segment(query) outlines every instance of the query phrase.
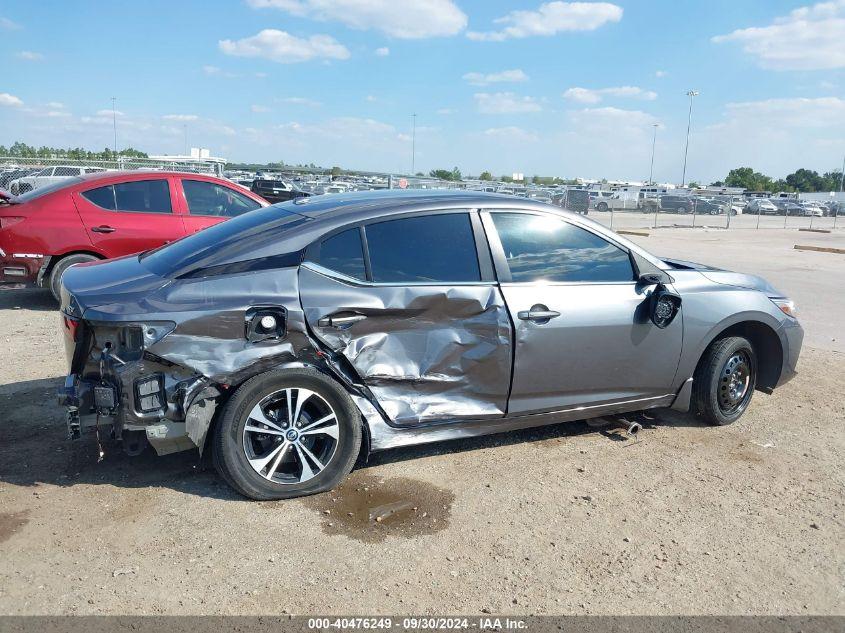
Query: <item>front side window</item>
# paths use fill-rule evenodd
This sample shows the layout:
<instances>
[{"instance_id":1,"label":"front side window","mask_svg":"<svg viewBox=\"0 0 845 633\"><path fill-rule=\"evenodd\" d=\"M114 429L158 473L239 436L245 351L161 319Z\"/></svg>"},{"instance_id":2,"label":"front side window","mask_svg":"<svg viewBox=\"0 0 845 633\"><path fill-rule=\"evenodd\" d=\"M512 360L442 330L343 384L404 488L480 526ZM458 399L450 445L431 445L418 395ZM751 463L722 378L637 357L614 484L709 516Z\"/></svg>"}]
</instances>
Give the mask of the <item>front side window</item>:
<instances>
[{"instance_id":1,"label":"front side window","mask_svg":"<svg viewBox=\"0 0 845 633\"><path fill-rule=\"evenodd\" d=\"M501 241L513 282L536 282L541 281L564 282L630 282L634 279L632 266L627 252L593 233L556 217L514 213L503 213L493 212L491 216Z\"/></svg>"},{"instance_id":2,"label":"front side window","mask_svg":"<svg viewBox=\"0 0 845 633\"><path fill-rule=\"evenodd\" d=\"M256 209L261 206L258 202L232 189L212 182L193 180L181 180L190 215L225 217L235 217Z\"/></svg>"},{"instance_id":3,"label":"front side window","mask_svg":"<svg viewBox=\"0 0 845 633\"><path fill-rule=\"evenodd\" d=\"M385 221L367 225L366 232L373 282L465 282L480 281L481 276L470 218L467 213L450 213Z\"/></svg>"},{"instance_id":4,"label":"front side window","mask_svg":"<svg viewBox=\"0 0 845 633\"><path fill-rule=\"evenodd\" d=\"M326 268L336 271L350 277L361 280L366 280L364 257L360 234L360 229L356 227L337 234L321 242L318 263Z\"/></svg>"}]
</instances>

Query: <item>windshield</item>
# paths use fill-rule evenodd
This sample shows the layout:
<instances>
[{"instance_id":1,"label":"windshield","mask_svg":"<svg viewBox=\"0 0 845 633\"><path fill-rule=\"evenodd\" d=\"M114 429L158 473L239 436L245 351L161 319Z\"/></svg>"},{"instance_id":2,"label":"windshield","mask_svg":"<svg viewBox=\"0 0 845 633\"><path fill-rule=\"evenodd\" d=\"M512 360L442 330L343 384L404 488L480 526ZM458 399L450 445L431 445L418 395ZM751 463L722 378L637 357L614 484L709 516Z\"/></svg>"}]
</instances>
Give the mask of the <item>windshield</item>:
<instances>
[{"instance_id":1,"label":"windshield","mask_svg":"<svg viewBox=\"0 0 845 633\"><path fill-rule=\"evenodd\" d=\"M17 196L12 200L16 203L25 203L39 198L43 196L77 183L82 182L82 179L78 177L64 178L58 182L42 186Z\"/></svg>"},{"instance_id":2,"label":"windshield","mask_svg":"<svg viewBox=\"0 0 845 633\"><path fill-rule=\"evenodd\" d=\"M308 218L275 205L252 211L215 225L172 243L141 254L138 259L150 272L165 277L181 277L202 268L252 259L260 248L281 240L284 231L306 222Z\"/></svg>"}]
</instances>

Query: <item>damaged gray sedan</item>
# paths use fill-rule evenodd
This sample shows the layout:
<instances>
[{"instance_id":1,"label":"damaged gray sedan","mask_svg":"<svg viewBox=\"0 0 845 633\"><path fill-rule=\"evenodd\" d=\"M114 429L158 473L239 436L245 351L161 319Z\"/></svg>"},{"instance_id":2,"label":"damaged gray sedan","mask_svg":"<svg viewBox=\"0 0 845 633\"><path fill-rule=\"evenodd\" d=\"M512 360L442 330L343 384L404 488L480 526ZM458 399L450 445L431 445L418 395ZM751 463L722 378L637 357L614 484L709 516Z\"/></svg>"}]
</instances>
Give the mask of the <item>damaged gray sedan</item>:
<instances>
[{"instance_id":1,"label":"damaged gray sedan","mask_svg":"<svg viewBox=\"0 0 845 633\"><path fill-rule=\"evenodd\" d=\"M793 376L803 337L792 302L759 278L681 261L661 259L586 218L544 204L505 196L469 192L385 191L302 199L253 211L153 251L116 260L73 266L63 276L61 311L70 371L60 395L72 437L88 430L121 441L126 452L137 453L150 444L160 454L192 449L211 450L216 468L232 487L252 499L279 499L332 489L350 472L360 453L659 407L693 411L709 424L728 424L743 415L756 389L768 393Z\"/></svg>"}]
</instances>

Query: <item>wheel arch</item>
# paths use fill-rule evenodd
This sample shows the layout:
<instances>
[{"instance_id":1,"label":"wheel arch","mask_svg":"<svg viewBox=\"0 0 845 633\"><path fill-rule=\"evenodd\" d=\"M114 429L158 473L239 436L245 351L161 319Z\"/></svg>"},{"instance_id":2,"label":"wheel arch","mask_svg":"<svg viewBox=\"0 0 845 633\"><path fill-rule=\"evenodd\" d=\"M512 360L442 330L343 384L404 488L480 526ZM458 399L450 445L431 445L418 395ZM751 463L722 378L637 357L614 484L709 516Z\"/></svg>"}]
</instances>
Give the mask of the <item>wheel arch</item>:
<instances>
[{"instance_id":1,"label":"wheel arch","mask_svg":"<svg viewBox=\"0 0 845 633\"><path fill-rule=\"evenodd\" d=\"M784 355L783 345L779 336L773 327L759 319L748 318L732 323L716 327L698 353L698 358L696 362L696 370L702 361L708 348L716 341L723 338L733 336L739 336L747 339L751 344L757 357L758 372L756 389L769 393L774 389L780 377L783 365Z\"/></svg>"}]
</instances>

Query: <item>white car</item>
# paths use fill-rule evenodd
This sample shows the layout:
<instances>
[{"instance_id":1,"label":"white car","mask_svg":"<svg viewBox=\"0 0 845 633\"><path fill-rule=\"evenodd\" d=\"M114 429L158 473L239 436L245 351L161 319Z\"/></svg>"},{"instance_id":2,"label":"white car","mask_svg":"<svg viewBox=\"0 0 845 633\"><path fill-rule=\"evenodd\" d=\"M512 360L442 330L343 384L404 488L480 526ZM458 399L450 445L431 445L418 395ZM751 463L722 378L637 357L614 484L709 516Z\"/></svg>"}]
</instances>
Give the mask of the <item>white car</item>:
<instances>
[{"instance_id":1,"label":"white car","mask_svg":"<svg viewBox=\"0 0 845 633\"><path fill-rule=\"evenodd\" d=\"M803 208L801 215L809 217L824 217L825 213L822 207L816 203L812 202L806 203L800 203Z\"/></svg>"},{"instance_id":2,"label":"white car","mask_svg":"<svg viewBox=\"0 0 845 633\"><path fill-rule=\"evenodd\" d=\"M751 213L766 214L770 214L774 215L778 214L778 207L768 199L764 198L754 198L748 203L747 210Z\"/></svg>"},{"instance_id":3,"label":"white car","mask_svg":"<svg viewBox=\"0 0 845 633\"><path fill-rule=\"evenodd\" d=\"M82 174L106 171L104 168L94 167L66 166L53 166L44 168L35 174L14 180L9 185L9 190L14 195L19 195L46 185L54 184L66 179L78 176Z\"/></svg>"}]
</instances>

